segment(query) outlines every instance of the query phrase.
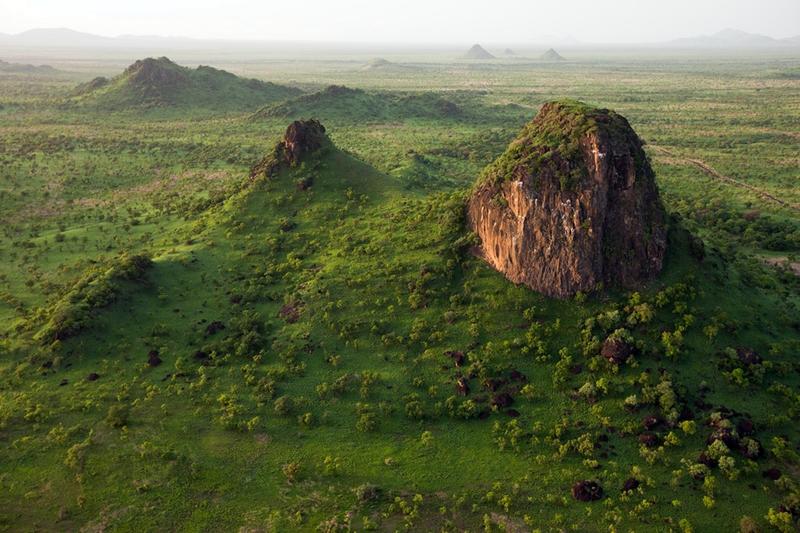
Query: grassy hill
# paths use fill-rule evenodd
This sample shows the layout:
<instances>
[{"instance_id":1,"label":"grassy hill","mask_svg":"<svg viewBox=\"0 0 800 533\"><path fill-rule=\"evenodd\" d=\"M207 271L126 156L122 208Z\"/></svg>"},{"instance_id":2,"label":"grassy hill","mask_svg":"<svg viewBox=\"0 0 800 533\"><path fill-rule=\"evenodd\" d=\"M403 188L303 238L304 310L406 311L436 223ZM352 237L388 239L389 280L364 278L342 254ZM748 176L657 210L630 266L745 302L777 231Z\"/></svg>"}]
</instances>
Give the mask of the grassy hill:
<instances>
[{"instance_id":1,"label":"grassy hill","mask_svg":"<svg viewBox=\"0 0 800 533\"><path fill-rule=\"evenodd\" d=\"M296 96L303 92L298 89L253 79L244 79L226 71L207 66L200 66L194 69L178 65L165 57L139 60L132 64L121 74L111 79L97 78L76 88L72 102L84 106L108 110L123 110L149 108L199 108L223 110L244 110L253 109L265 104Z\"/></svg>"},{"instance_id":2,"label":"grassy hill","mask_svg":"<svg viewBox=\"0 0 800 533\"><path fill-rule=\"evenodd\" d=\"M0 426L8 443L6 485L0 504L5 522L74 530L91 518L119 529L234 529L312 530L349 523L359 528L434 530L490 527L557 527L566 522L586 532L614 527L732 529L743 514L762 517L792 503L792 487L782 488L767 478L791 470L796 439L797 316L780 292L781 281L756 264L732 263L712 248L704 252L673 219L668 260L663 276L644 291L556 301L511 284L468 252L473 239L463 228L464 191L431 196L411 191L327 141L293 165L271 159L224 200L172 227L169 239L100 260L6 334L2 386L7 392L0 406ZM603 502L575 502L572 487L588 479L603 487ZM632 347L623 360L608 356L603 348L607 339L621 339ZM54 334L53 324L76 324L67 335ZM154 506L169 512L138 512Z\"/></svg>"},{"instance_id":3,"label":"grassy hill","mask_svg":"<svg viewBox=\"0 0 800 533\"><path fill-rule=\"evenodd\" d=\"M447 119L457 119L463 116L464 112L458 104L442 96L432 93L417 93L401 94L382 92L371 92L342 86L332 85L321 91L301 96L262 108L253 115L253 119L266 118L276 118L289 119L314 117L326 121L330 120L352 122L397 120L412 118Z\"/></svg>"}]
</instances>

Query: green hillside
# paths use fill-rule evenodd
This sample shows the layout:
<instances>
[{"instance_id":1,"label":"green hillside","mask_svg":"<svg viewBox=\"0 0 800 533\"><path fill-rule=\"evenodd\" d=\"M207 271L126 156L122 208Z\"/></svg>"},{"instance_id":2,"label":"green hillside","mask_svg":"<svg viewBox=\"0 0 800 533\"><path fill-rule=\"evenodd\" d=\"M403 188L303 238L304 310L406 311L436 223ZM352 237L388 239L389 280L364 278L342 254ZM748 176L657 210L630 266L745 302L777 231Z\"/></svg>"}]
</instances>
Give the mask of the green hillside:
<instances>
[{"instance_id":1,"label":"green hillside","mask_svg":"<svg viewBox=\"0 0 800 533\"><path fill-rule=\"evenodd\" d=\"M169 239L100 260L6 333L0 425L7 443L5 485L0 504L5 522L75 530L89 517L111 521L117 530L230 529L312 530L349 524L358 529L473 530L479 527L556 527L567 522L583 532L647 524L702 531L732 528L743 514L761 517L793 502L792 486L772 483L762 472L787 472L796 453L787 443L797 441L797 316L792 303L774 290L781 282L755 265L730 263L713 248L702 253L675 218L671 223L669 255L663 276L643 292L554 301L508 282L469 253L472 237L463 230L464 192L433 195L409 194L395 181L325 141L291 166L280 144L229 199L171 228ZM575 503L572 487L586 479L602 486L604 502ZM607 354L606 339L616 339L630 347L623 359Z\"/></svg>"},{"instance_id":2,"label":"green hillside","mask_svg":"<svg viewBox=\"0 0 800 533\"><path fill-rule=\"evenodd\" d=\"M382 92L372 92L341 86L332 85L321 91L301 96L262 108L253 115L253 119L268 118L294 119L315 117L324 120L353 122L399 120L417 118L438 119L466 119L466 113L458 103L434 93L417 93L401 94Z\"/></svg>"},{"instance_id":3,"label":"green hillside","mask_svg":"<svg viewBox=\"0 0 800 533\"><path fill-rule=\"evenodd\" d=\"M244 79L226 71L202 65L194 69L181 66L164 57L139 60L131 65L121 74L111 79L96 78L77 87L71 102L84 106L107 110L123 110L149 108L201 108L219 110L248 110L273 102L296 96L303 92L298 89L253 79Z\"/></svg>"}]
</instances>

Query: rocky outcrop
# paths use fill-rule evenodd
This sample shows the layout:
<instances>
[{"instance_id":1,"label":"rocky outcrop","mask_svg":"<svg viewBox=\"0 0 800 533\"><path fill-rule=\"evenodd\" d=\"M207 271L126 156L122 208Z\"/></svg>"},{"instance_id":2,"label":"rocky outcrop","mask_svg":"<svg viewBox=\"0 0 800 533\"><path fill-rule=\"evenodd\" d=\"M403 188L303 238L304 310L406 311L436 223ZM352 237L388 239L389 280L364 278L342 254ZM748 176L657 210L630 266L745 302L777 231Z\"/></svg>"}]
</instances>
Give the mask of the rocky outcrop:
<instances>
[{"instance_id":1,"label":"rocky outcrop","mask_svg":"<svg viewBox=\"0 0 800 533\"><path fill-rule=\"evenodd\" d=\"M654 277L661 270L666 246L665 217L651 167L642 148L642 143L625 118L611 111L593 108L576 101L560 101L547 104L501 157L488 167L477 184L469 201L467 213L468 223L481 239L479 254L510 280L530 287L549 296L564 298L581 291L592 291L602 284L633 288Z\"/></svg>"},{"instance_id":2,"label":"rocky outcrop","mask_svg":"<svg viewBox=\"0 0 800 533\"><path fill-rule=\"evenodd\" d=\"M149 58L138 60L132 64L125 70L123 74L131 84L150 89L160 89L182 85L189 83L189 77L183 68L173 62L164 56L159 58Z\"/></svg>"},{"instance_id":3,"label":"rocky outcrop","mask_svg":"<svg viewBox=\"0 0 800 533\"><path fill-rule=\"evenodd\" d=\"M268 155L251 170L251 178L262 176L270 177L283 167L297 165L307 155L323 147L329 142L325 128L318 120L310 119L311 120L294 121L288 127L283 138Z\"/></svg>"}]
</instances>

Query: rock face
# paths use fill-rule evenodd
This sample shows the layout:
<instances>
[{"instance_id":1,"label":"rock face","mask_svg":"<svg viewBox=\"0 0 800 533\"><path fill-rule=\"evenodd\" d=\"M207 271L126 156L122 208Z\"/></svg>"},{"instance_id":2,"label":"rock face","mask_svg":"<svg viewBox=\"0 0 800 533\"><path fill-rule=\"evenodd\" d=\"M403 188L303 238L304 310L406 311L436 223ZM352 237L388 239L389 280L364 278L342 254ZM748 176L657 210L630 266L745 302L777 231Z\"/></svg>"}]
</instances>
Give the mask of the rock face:
<instances>
[{"instance_id":1,"label":"rock face","mask_svg":"<svg viewBox=\"0 0 800 533\"><path fill-rule=\"evenodd\" d=\"M325 134L325 128L320 122L312 119L305 121L295 121L288 127L284 137L283 144L286 161L290 164L297 164L304 155L320 148L327 138Z\"/></svg>"},{"instance_id":2,"label":"rock face","mask_svg":"<svg viewBox=\"0 0 800 533\"><path fill-rule=\"evenodd\" d=\"M486 169L477 184L469 201L467 213L468 223L481 239L479 253L487 262L513 282L524 284L551 297L566 298L580 291L592 291L602 284L633 288L654 277L661 270L666 247L665 217L652 171L639 139L625 118L611 111L592 108L579 102L566 100L547 104L501 157Z\"/></svg>"},{"instance_id":3,"label":"rock face","mask_svg":"<svg viewBox=\"0 0 800 533\"><path fill-rule=\"evenodd\" d=\"M307 155L321 148L329 142L325 128L318 120L310 119L311 120L294 121L288 127L283 138L268 155L251 170L251 179L262 175L269 178L282 167L296 165Z\"/></svg>"}]
</instances>

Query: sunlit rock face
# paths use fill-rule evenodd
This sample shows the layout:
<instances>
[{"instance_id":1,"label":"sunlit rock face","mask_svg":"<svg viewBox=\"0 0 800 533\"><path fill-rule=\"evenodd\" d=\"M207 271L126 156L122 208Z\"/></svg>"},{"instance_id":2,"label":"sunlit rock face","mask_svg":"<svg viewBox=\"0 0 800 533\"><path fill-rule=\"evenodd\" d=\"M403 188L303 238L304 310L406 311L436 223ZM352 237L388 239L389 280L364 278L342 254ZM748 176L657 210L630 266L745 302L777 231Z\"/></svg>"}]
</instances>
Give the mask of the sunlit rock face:
<instances>
[{"instance_id":1,"label":"sunlit rock face","mask_svg":"<svg viewBox=\"0 0 800 533\"><path fill-rule=\"evenodd\" d=\"M665 214L661 204L652 169L642 148L642 143L625 118L611 111L592 108L579 102L561 101L547 104L500 158L488 167L477 184L468 204L467 219L471 228L480 238L479 255L509 279L552 297L567 298L580 291L592 291L602 285L635 288L657 275L662 267L666 246Z\"/></svg>"}]
</instances>

